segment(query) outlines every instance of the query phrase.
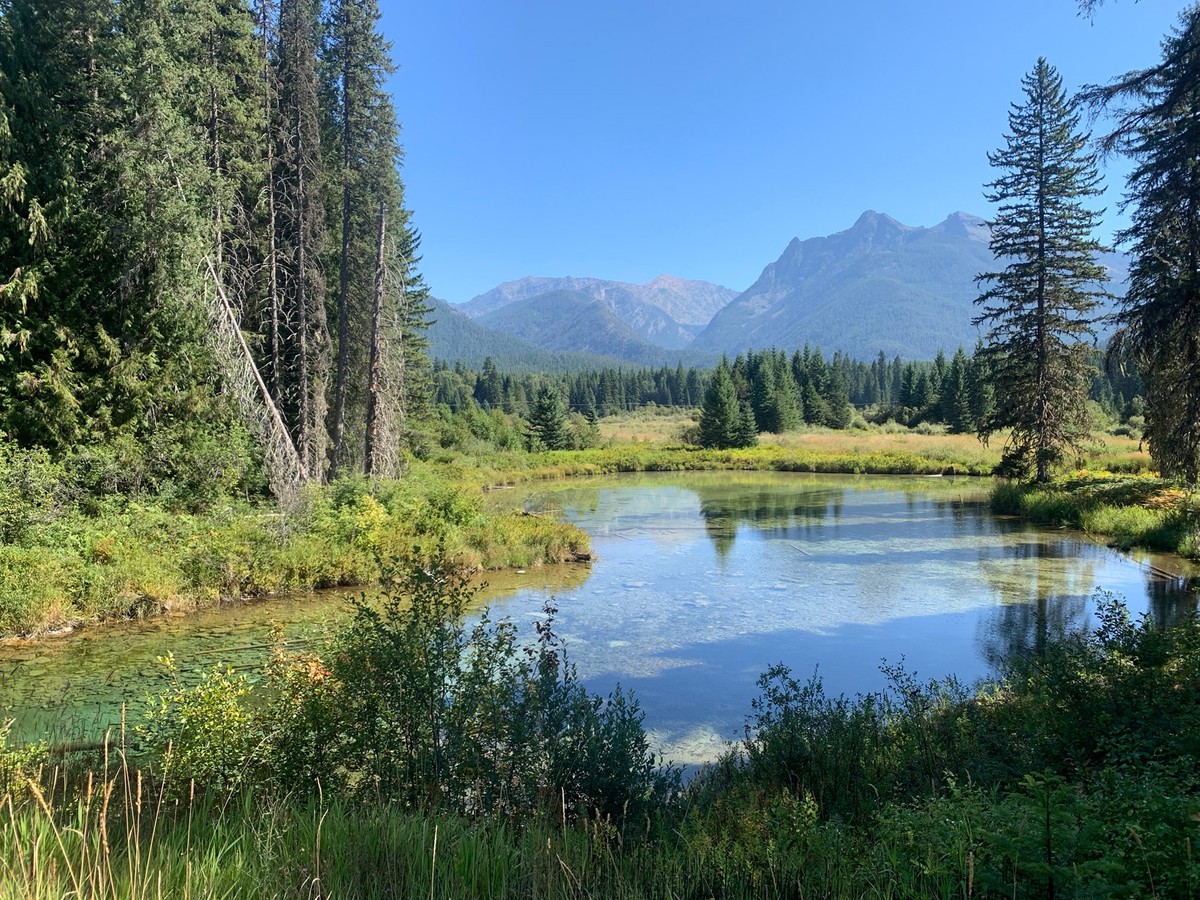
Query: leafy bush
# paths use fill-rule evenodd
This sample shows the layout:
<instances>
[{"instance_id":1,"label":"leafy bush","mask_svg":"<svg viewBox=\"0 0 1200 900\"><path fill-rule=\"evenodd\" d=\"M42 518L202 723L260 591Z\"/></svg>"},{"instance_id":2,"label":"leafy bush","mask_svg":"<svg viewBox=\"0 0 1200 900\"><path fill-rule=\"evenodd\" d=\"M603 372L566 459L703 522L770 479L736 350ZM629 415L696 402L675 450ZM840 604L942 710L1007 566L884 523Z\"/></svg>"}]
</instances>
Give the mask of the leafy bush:
<instances>
[{"instance_id":1,"label":"leafy bush","mask_svg":"<svg viewBox=\"0 0 1200 900\"><path fill-rule=\"evenodd\" d=\"M947 772L962 768L964 742L954 732L957 718L970 694L955 680L921 684L901 667L884 667L890 681L889 690L853 697L828 697L817 674L800 683L784 665L769 668L758 681L761 694L751 703L754 713L747 725L747 737L740 753L727 758L716 771L716 778L748 779L769 793L782 789L799 798L811 798L821 817L861 823L869 819L882 797L920 795L941 782Z\"/></svg>"},{"instance_id":2,"label":"leafy bush","mask_svg":"<svg viewBox=\"0 0 1200 900\"><path fill-rule=\"evenodd\" d=\"M342 765L360 776L359 789L398 799L410 805L446 808L473 815L501 814L518 820L551 809L557 815L598 810L616 816L636 813L668 786L650 753L636 702L619 691L603 700L584 691L553 629L553 609L548 607L534 646L518 647L515 627L507 620L492 622L486 614L469 630L462 619L474 593L463 576L439 561L386 567L383 600L377 605L359 600L352 619L330 648L330 671L339 695Z\"/></svg>"},{"instance_id":3,"label":"leafy bush","mask_svg":"<svg viewBox=\"0 0 1200 900\"><path fill-rule=\"evenodd\" d=\"M150 699L141 721L134 727L134 734L154 757L155 769L168 787L178 793L189 791L192 784L225 793L254 782L255 750L259 743L254 714L247 702L250 689L247 679L226 669L216 669L206 674L197 686L187 686L178 679L172 655L161 660L172 676L172 686Z\"/></svg>"},{"instance_id":4,"label":"leafy bush","mask_svg":"<svg viewBox=\"0 0 1200 900\"><path fill-rule=\"evenodd\" d=\"M62 466L52 460L44 448L22 449L8 441L0 440L0 544L15 544L27 541L38 526L54 521L62 514L71 500L66 474Z\"/></svg>"},{"instance_id":5,"label":"leafy bush","mask_svg":"<svg viewBox=\"0 0 1200 900\"><path fill-rule=\"evenodd\" d=\"M493 622L485 612L471 628L463 618L474 595L464 576L437 556L384 567L382 598L357 600L352 618L332 638L324 654L273 652L262 686L253 693L246 679L215 671L194 688L176 684L155 699L138 731L165 777L223 791L242 784L271 783L287 790L340 791L398 802L408 807L449 811L476 818L599 817L615 822L641 818L661 805L678 783L678 772L661 768L649 747L637 701L619 689L604 699L584 690L553 628L554 607L547 606L533 645L519 646L515 625L507 620Z\"/></svg>"}]
</instances>

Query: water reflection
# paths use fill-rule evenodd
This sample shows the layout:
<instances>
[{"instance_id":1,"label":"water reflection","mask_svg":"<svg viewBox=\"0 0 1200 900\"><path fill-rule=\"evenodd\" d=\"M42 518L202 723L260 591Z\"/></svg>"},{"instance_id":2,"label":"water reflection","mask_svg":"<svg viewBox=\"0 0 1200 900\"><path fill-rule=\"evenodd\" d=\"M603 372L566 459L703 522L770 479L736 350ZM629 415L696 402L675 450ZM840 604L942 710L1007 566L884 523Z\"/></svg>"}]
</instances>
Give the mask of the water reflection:
<instances>
[{"instance_id":1,"label":"water reflection","mask_svg":"<svg viewBox=\"0 0 1200 900\"><path fill-rule=\"evenodd\" d=\"M747 526L761 533L783 538L820 537L820 529L827 517L839 520L846 489L820 487L795 493L760 490L748 491L738 486L710 486L695 489L706 531L718 556L724 562L732 548L740 527Z\"/></svg>"},{"instance_id":2,"label":"water reflection","mask_svg":"<svg viewBox=\"0 0 1200 900\"><path fill-rule=\"evenodd\" d=\"M1001 675L1015 658L1043 655L1048 644L1089 629L1089 599L1096 587L1095 567L1104 557L1078 540L1031 533L1025 533L1005 547L986 546L979 549L980 569L991 586L999 603L981 622L978 641L981 654L993 673Z\"/></svg>"},{"instance_id":3,"label":"water reflection","mask_svg":"<svg viewBox=\"0 0 1200 900\"><path fill-rule=\"evenodd\" d=\"M1165 627L1173 626L1198 613L1198 595L1196 578L1159 571L1152 571L1145 585L1148 604L1148 611L1154 622Z\"/></svg>"},{"instance_id":4,"label":"water reflection","mask_svg":"<svg viewBox=\"0 0 1200 900\"><path fill-rule=\"evenodd\" d=\"M550 593L558 595L560 633L588 686L603 693L619 682L636 690L660 748L681 763L712 759L725 741L739 735L761 670L781 661L803 676L818 668L832 693L881 688L880 659L900 660L924 678L955 674L967 682L987 675L1016 653L1030 653L1062 633L1088 625L1095 588L1112 590L1164 620L1196 607L1187 563L1166 557L1132 558L1065 532L1041 532L989 515L984 504L988 483L964 479L849 477L764 473L687 473L563 481L492 494L489 502L561 515L590 532L595 564L490 577L494 616L508 616L527 631ZM336 610L337 601L319 597L312 601L218 610L209 615L86 632L68 640L0 650L0 702L31 723L72 710L86 721L112 720L121 700L137 704L158 683L153 658L170 648L184 670L197 673L220 661L251 665L236 653L262 641L271 621L285 621L295 634Z\"/></svg>"},{"instance_id":5,"label":"water reflection","mask_svg":"<svg viewBox=\"0 0 1200 900\"><path fill-rule=\"evenodd\" d=\"M994 675L1002 675L1016 659L1042 656L1047 647L1070 636L1084 634L1096 627L1092 612L1099 597L1111 593L1097 573L1112 552L1101 545L1083 543L1077 538L1052 537L1029 533L1009 548L980 548L981 569L990 582L998 602L980 621L977 638L980 653ZM1146 604L1139 607L1137 595L1113 596L1148 614L1157 625L1170 626L1197 612L1197 591L1194 577L1161 569L1143 555L1141 560L1129 560L1141 570Z\"/></svg>"}]
</instances>

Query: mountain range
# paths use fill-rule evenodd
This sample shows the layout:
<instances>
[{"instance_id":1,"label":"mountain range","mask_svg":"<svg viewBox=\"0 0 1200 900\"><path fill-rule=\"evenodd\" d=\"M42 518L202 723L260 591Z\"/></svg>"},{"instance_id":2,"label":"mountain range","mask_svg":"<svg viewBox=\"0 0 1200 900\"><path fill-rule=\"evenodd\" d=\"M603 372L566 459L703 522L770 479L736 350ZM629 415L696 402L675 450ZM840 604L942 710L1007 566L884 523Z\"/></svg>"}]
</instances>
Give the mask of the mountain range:
<instances>
[{"instance_id":1,"label":"mountain range","mask_svg":"<svg viewBox=\"0 0 1200 900\"><path fill-rule=\"evenodd\" d=\"M527 358L540 351L555 356L556 368L573 367L575 353L644 365L709 364L720 354L772 347L792 349L808 344L866 360L882 352L910 359L931 359L939 349L972 348L982 332L970 323L978 311L973 302L979 294L976 276L1000 268L989 249L990 232L985 219L958 211L932 227L909 227L882 213L867 211L848 229L829 236L792 240L751 286L740 294L719 285L662 275L642 285L591 278L532 277L506 282L451 310L470 318L474 344L490 343L498 363L515 354ZM1129 266L1121 254L1108 254L1102 259L1112 279L1109 289L1119 294ZM431 333L433 355L450 359L474 356L456 351L453 340L436 326Z\"/></svg>"}]
</instances>

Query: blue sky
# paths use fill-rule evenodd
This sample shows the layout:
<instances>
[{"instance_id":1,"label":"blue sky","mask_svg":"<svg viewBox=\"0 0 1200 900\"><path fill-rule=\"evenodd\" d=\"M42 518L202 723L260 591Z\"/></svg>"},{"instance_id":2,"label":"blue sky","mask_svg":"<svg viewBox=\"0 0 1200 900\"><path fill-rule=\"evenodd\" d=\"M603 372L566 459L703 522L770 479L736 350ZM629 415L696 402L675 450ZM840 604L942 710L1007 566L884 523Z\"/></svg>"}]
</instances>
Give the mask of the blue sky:
<instances>
[{"instance_id":1,"label":"blue sky","mask_svg":"<svg viewBox=\"0 0 1200 900\"><path fill-rule=\"evenodd\" d=\"M955 209L988 216L981 186L992 177L985 154L1001 145L1009 103L1021 99L1020 78L1044 54L1071 90L1156 61L1161 39L1187 4L1173 0L1108 0L1091 21L1078 17L1074 0L850 0L844 2L664 0L440 0L427 2L381 1L384 28L400 68L392 81L405 144L408 200L423 236L423 271L435 296L462 302L501 282L529 275L576 275L642 282L664 272L745 289L794 237L807 238L847 229L865 208L888 213L908 225L933 225ZM1109 161L1105 239L1112 232L1126 164Z\"/></svg>"}]
</instances>

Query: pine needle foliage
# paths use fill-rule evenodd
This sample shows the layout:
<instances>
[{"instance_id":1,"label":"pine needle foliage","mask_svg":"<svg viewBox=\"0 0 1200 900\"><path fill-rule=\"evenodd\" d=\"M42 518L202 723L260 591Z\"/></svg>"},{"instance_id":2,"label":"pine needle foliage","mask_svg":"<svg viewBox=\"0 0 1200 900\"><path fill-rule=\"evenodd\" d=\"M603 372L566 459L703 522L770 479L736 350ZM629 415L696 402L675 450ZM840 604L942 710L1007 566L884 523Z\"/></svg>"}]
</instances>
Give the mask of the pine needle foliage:
<instances>
[{"instance_id":1,"label":"pine needle foliage","mask_svg":"<svg viewBox=\"0 0 1200 900\"><path fill-rule=\"evenodd\" d=\"M1177 28L1163 43L1163 60L1153 68L1129 73L1106 87L1089 89L1087 97L1113 114L1118 126L1105 138L1104 147L1131 155L1137 165L1129 176L1125 207L1131 211L1131 225L1117 236L1120 243L1130 243L1133 259L1127 291L1117 316L1119 328L1113 348L1119 356L1134 363L1142 375L1147 408L1146 432L1152 457L1164 475L1177 477L1194 486L1200 479L1200 179L1196 170L1200 151L1200 5L1185 11ZM1122 98L1134 101L1128 109L1118 107Z\"/></svg>"},{"instance_id":2,"label":"pine needle foliage","mask_svg":"<svg viewBox=\"0 0 1200 900\"><path fill-rule=\"evenodd\" d=\"M1089 136L1079 131L1078 102L1065 94L1060 74L1042 58L1022 81L1025 99L1011 108L1005 146L988 157L1000 174L988 187L987 200L999 204L989 247L1005 265L1001 271L981 274L977 280L985 289L976 302L984 310L974 321L990 327L985 351L993 370L996 399L994 413L977 427L982 438L1006 427L1011 429L1001 468L1007 473L1047 481L1053 468L1077 452L1090 427L1087 404L1091 373L1085 340L1092 332L1095 310L1104 293L1105 273L1095 257L1105 249L1092 235L1100 214L1087 208L1085 201L1101 191L1095 155L1086 151Z\"/></svg>"}]
</instances>

